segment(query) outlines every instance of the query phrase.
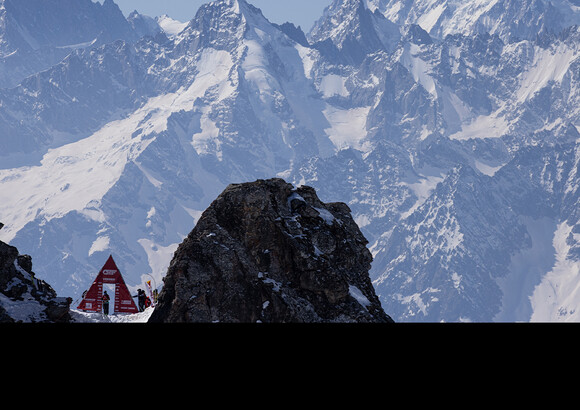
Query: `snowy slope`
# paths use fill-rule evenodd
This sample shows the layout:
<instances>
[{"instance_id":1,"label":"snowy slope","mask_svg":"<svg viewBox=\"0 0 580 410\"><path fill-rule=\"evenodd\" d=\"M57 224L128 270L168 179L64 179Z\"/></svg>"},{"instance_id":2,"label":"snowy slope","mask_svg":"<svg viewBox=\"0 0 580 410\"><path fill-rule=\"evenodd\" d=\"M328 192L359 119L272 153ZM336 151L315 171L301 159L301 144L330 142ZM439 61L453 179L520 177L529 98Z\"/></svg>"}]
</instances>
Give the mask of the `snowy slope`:
<instances>
[{"instance_id":1,"label":"snowy slope","mask_svg":"<svg viewBox=\"0 0 580 410\"><path fill-rule=\"evenodd\" d=\"M146 323L154 310L154 307L148 307L142 312L131 314L115 314L112 312L106 316L101 313L97 313L85 312L74 309L71 310L72 323Z\"/></svg>"},{"instance_id":2,"label":"snowy slope","mask_svg":"<svg viewBox=\"0 0 580 410\"><path fill-rule=\"evenodd\" d=\"M166 15L162 15L155 19L157 23L168 36L171 37L175 36L181 32L187 26L188 22L183 22L173 19Z\"/></svg>"},{"instance_id":3,"label":"snowy slope","mask_svg":"<svg viewBox=\"0 0 580 410\"><path fill-rule=\"evenodd\" d=\"M109 220L103 207L107 202L102 200L120 188L127 193L127 188L117 187L124 184L135 185L135 180L125 181L122 177L131 169L138 173L143 182L142 195L158 195L157 191L162 191L163 180L157 179L155 173L148 170L145 162L149 161L144 151L155 141L154 137L167 131L168 121L172 115L192 106L195 98L217 83L223 80L215 67L224 56L221 51L203 53L197 66L199 74L191 85L176 92L152 98L138 110L121 120L111 122L90 136L79 141L50 150L43 158L39 165L0 172L7 189L2 191L3 219L12 221L3 233L8 241L30 221L38 225L38 230L57 219L74 214L89 224L99 227L95 240L75 238L75 247L88 247L85 256L90 258L93 254L107 252L114 248L114 241L107 236L108 227L120 223ZM133 228L128 223L126 235L130 235L129 240L142 244L149 259L155 260L160 252L167 252L161 264L166 267L169 257L176 245L151 243L149 235L134 238L144 233L132 233ZM178 221L200 212L204 207L198 207L198 211L192 210L194 203L180 205L174 204L178 209L170 210ZM205 173L201 172L189 184L195 184L195 179L202 179L203 186L207 184L210 196L220 187L213 188L215 178L203 178ZM146 228L151 219L155 217L154 209L161 207L155 202L143 214L142 228ZM11 195L18 186L26 186L32 189L33 195L25 199ZM175 227L173 234L175 243L181 240L188 232L188 225ZM119 206L131 208L131 203L111 204L114 210ZM154 275L160 284L162 272L158 270ZM142 198L136 197L131 199L139 204ZM138 214L133 210L131 218ZM69 254L65 253L62 258L68 258ZM226 64L230 56L226 53ZM87 276L82 281L87 284ZM188 221L193 226L193 219Z\"/></svg>"}]
</instances>

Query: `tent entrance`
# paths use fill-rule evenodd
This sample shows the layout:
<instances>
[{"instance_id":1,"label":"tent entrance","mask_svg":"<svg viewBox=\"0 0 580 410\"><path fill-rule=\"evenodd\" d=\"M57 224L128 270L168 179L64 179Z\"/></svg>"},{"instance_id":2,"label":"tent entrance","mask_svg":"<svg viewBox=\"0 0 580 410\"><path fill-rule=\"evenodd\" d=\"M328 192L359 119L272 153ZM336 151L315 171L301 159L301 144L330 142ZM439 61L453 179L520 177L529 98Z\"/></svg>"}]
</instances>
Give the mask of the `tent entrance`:
<instances>
[{"instance_id":1,"label":"tent entrance","mask_svg":"<svg viewBox=\"0 0 580 410\"><path fill-rule=\"evenodd\" d=\"M109 314L111 314L116 313L115 306L115 293L116 285L114 284L103 283L103 293L106 291L109 296L110 300L109 301Z\"/></svg>"}]
</instances>

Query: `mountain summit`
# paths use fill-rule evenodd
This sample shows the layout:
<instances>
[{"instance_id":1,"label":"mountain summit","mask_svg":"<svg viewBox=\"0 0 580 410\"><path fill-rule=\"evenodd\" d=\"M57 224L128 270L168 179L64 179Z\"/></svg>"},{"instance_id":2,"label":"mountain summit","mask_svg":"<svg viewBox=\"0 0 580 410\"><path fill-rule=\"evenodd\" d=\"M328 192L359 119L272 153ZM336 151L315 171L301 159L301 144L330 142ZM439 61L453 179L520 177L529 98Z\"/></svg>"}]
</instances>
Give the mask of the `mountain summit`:
<instances>
[{"instance_id":1,"label":"mountain summit","mask_svg":"<svg viewBox=\"0 0 580 410\"><path fill-rule=\"evenodd\" d=\"M150 318L150 322L260 322L279 323L296 322L304 323L321 322L393 322L382 309L368 276L372 256L365 246L367 242L350 216L350 211L346 204L339 203L323 204L311 187L294 188L281 179L272 179L228 186L203 214L193 230L175 252L159 298L159 304Z\"/></svg>"},{"instance_id":2,"label":"mountain summit","mask_svg":"<svg viewBox=\"0 0 580 410\"><path fill-rule=\"evenodd\" d=\"M393 51L400 38L399 27L388 20L381 13L373 13L367 8L364 0L334 0L326 9L322 17L316 21L309 34L309 40L312 44L330 42L341 52L341 56L349 63L360 64L366 55L379 50Z\"/></svg>"}]
</instances>

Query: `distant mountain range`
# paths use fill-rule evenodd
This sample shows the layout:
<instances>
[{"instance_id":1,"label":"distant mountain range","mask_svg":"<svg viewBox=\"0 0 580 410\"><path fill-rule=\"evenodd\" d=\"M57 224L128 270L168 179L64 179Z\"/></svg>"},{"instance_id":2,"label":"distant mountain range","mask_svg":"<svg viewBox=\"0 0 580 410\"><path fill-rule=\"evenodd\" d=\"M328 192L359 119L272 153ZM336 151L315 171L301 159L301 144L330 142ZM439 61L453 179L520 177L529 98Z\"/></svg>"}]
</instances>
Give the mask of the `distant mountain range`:
<instances>
[{"instance_id":1,"label":"distant mountain range","mask_svg":"<svg viewBox=\"0 0 580 410\"><path fill-rule=\"evenodd\" d=\"M87 0L0 0L0 220L5 224L0 239L33 256L37 276L45 278L61 296L80 297L108 256L113 254L130 288L152 278L159 288L174 251L212 201L228 184L280 177L293 184L314 186L321 200L347 202L375 257L370 275L385 312L396 321L580 321L580 295L576 292L580 267L580 57L580 4L576 1L334 0L308 34L291 24L274 25L246 0L219 0L203 5L188 24L133 13L126 19L112 0L100 4Z\"/></svg>"}]
</instances>

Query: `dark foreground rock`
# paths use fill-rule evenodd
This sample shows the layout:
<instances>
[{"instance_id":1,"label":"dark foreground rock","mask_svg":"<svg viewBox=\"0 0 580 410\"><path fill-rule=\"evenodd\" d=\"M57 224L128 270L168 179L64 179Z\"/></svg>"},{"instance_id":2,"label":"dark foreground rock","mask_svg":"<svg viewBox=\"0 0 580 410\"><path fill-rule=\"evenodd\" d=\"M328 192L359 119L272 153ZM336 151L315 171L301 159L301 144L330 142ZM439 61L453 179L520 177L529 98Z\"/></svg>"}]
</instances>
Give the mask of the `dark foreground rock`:
<instances>
[{"instance_id":1,"label":"dark foreground rock","mask_svg":"<svg viewBox=\"0 0 580 410\"><path fill-rule=\"evenodd\" d=\"M347 205L343 203L321 203L313 188L303 186L296 189L281 179L271 179L228 186L203 214L196 226L176 251L167 273L157 306L149 322L222 322L263 323L370 322L386 323L393 321L382 309L368 275L372 259L366 240L353 220Z\"/></svg>"},{"instance_id":2,"label":"dark foreground rock","mask_svg":"<svg viewBox=\"0 0 580 410\"><path fill-rule=\"evenodd\" d=\"M27 255L20 255L18 249L0 241L0 323L62 323L70 322L70 298L58 297L53 288L47 283L35 277L32 267L32 258ZM0 222L0 229L4 226Z\"/></svg>"}]
</instances>

